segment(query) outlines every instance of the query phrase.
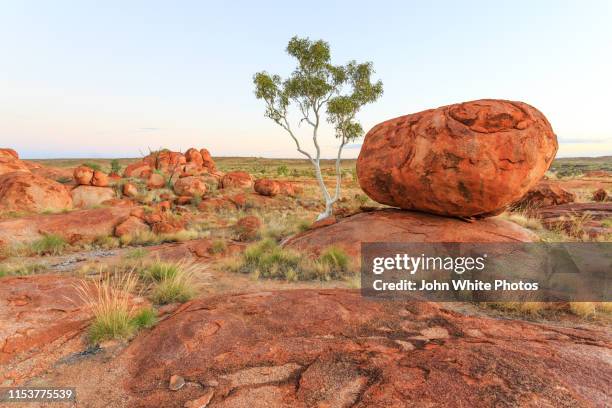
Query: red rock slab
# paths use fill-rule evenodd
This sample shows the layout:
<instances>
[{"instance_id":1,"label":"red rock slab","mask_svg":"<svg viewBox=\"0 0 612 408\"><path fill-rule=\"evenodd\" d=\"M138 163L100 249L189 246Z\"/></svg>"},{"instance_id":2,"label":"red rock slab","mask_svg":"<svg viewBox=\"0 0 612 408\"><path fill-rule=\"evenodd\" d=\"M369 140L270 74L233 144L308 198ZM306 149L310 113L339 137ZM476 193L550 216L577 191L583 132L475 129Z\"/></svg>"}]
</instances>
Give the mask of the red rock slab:
<instances>
[{"instance_id":1,"label":"red rock slab","mask_svg":"<svg viewBox=\"0 0 612 408\"><path fill-rule=\"evenodd\" d=\"M39 212L48 210L53 211L59 211L71 209L73 204L72 198L65 186L57 182L29 172L18 171L0 175L0 211L14 211Z\"/></svg>"},{"instance_id":2,"label":"red rock slab","mask_svg":"<svg viewBox=\"0 0 612 408\"><path fill-rule=\"evenodd\" d=\"M128 217L132 209L128 207L109 207L95 209L74 211L69 213L42 215L0 221L0 245L27 243L40 238L47 234L56 234L62 236L70 242L85 241L92 240L99 236L112 236L116 226Z\"/></svg>"},{"instance_id":3,"label":"red rock slab","mask_svg":"<svg viewBox=\"0 0 612 408\"><path fill-rule=\"evenodd\" d=\"M134 340L125 353L128 374L124 383L134 407L179 407L200 397L210 386L215 389L209 406L236 407L350 407L363 408L419 406L502 407L533 406L578 407L604 406L609 397L609 388L612 378L610 333L593 329L569 329L516 321L464 316L431 303L374 301L363 297L356 290L289 290L221 296L197 300L184 305L152 330ZM173 374L198 387L184 387L178 391L168 391L168 381Z\"/></svg>"},{"instance_id":4,"label":"red rock slab","mask_svg":"<svg viewBox=\"0 0 612 408\"><path fill-rule=\"evenodd\" d=\"M0 383L5 384L17 385L43 371L60 358L78 350L83 347L80 336L87 326L90 315L85 309L76 289L79 280L70 277L54 275L36 275L36 276L0 278L0 368Z\"/></svg>"},{"instance_id":5,"label":"red rock slab","mask_svg":"<svg viewBox=\"0 0 612 408\"><path fill-rule=\"evenodd\" d=\"M442 217L424 213L391 209L385 209L361 213L340 219L336 222L329 225L309 230L293 237L286 243L287 247L312 253L319 254L328 247L333 246L341 247L352 256L360 257L361 242L528 242L538 240L534 234L514 223L496 218L490 218L473 222L468 222L454 218Z\"/></svg>"}]
</instances>

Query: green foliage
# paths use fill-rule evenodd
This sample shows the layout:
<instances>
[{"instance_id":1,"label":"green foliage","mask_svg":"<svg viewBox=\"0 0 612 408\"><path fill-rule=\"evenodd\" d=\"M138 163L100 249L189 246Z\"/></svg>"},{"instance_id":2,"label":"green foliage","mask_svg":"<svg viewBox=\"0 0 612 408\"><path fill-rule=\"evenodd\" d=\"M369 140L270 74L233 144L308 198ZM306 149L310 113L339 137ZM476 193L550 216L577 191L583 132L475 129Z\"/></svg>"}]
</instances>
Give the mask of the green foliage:
<instances>
[{"instance_id":1,"label":"green foliage","mask_svg":"<svg viewBox=\"0 0 612 408\"><path fill-rule=\"evenodd\" d=\"M146 277L154 281L159 282L165 279L171 279L175 277L179 274L180 265L176 263L169 263L160 261L156 261L147 267L144 273Z\"/></svg>"},{"instance_id":2,"label":"green foliage","mask_svg":"<svg viewBox=\"0 0 612 408\"><path fill-rule=\"evenodd\" d=\"M142 248L134 248L127 252L124 256L125 259L132 260L141 260L145 258L148 254L149 253L146 249Z\"/></svg>"},{"instance_id":3,"label":"green foliage","mask_svg":"<svg viewBox=\"0 0 612 408\"><path fill-rule=\"evenodd\" d=\"M340 248L336 247L329 247L320 255L319 261L323 264L329 267L332 272L340 274L348 269L349 263L349 258L345 251Z\"/></svg>"},{"instance_id":4,"label":"green foliage","mask_svg":"<svg viewBox=\"0 0 612 408\"><path fill-rule=\"evenodd\" d=\"M61 255L64 251L67 245L66 240L62 237L58 235L54 234L48 234L42 238L31 243L31 251L38 255Z\"/></svg>"},{"instance_id":5,"label":"green foliage","mask_svg":"<svg viewBox=\"0 0 612 408\"><path fill-rule=\"evenodd\" d=\"M95 171L101 171L101 167L98 163L92 162L86 162L81 165L91 168L89 169L91 169Z\"/></svg>"},{"instance_id":6,"label":"green foliage","mask_svg":"<svg viewBox=\"0 0 612 408\"><path fill-rule=\"evenodd\" d=\"M148 307L142 309L137 312L135 316L131 320L132 324L137 328L149 328L155 325L157 319L156 316L156 312L152 308Z\"/></svg>"},{"instance_id":7,"label":"green foliage","mask_svg":"<svg viewBox=\"0 0 612 408\"><path fill-rule=\"evenodd\" d=\"M46 266L42 264L34 263L12 264L9 263L5 264L0 264L0 277L9 276L22 276L29 275L41 272L46 270Z\"/></svg>"},{"instance_id":8,"label":"green foliage","mask_svg":"<svg viewBox=\"0 0 612 408\"><path fill-rule=\"evenodd\" d=\"M289 175L289 169L286 165L282 165L277 167L276 172L278 176L285 176Z\"/></svg>"},{"instance_id":9,"label":"green foliage","mask_svg":"<svg viewBox=\"0 0 612 408\"><path fill-rule=\"evenodd\" d=\"M316 128L319 124L321 110L325 105L329 123L334 125L337 137L342 139L343 144L363 135L363 129L355 118L361 107L377 100L383 93L382 81L372 82L371 77L374 72L372 62L360 63L352 61L345 65L332 65L329 43L321 40L312 41L307 38L292 37L285 51L297 60L297 67L289 77L283 80L279 75L271 75L264 71L255 74L253 81L255 86L255 96L266 103L266 111L265 115L290 132L290 126L287 118L289 105L294 102L299 109L302 119Z\"/></svg>"},{"instance_id":10,"label":"green foliage","mask_svg":"<svg viewBox=\"0 0 612 408\"><path fill-rule=\"evenodd\" d=\"M224 240L218 239L214 240L211 244L210 251L213 254L219 254L223 253L227 250L227 246Z\"/></svg>"},{"instance_id":11,"label":"green foliage","mask_svg":"<svg viewBox=\"0 0 612 408\"><path fill-rule=\"evenodd\" d=\"M119 160L115 159L114 159L110 161L111 172L114 173L118 174L121 170L121 166Z\"/></svg>"}]
</instances>

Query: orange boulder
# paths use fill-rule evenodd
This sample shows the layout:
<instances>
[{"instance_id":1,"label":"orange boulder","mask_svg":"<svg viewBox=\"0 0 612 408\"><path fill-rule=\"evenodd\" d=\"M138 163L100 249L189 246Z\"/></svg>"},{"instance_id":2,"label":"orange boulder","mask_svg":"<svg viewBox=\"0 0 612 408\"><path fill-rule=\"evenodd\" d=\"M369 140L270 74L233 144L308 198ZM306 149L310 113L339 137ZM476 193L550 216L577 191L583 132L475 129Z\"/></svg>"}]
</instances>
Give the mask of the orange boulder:
<instances>
[{"instance_id":1,"label":"orange boulder","mask_svg":"<svg viewBox=\"0 0 612 408\"><path fill-rule=\"evenodd\" d=\"M6 148L0 148L0 158L17 159L19 159L19 155L18 154L14 149Z\"/></svg>"},{"instance_id":2,"label":"orange boulder","mask_svg":"<svg viewBox=\"0 0 612 408\"><path fill-rule=\"evenodd\" d=\"M147 178L152 172L152 167L148 163L141 161L130 164L127 166L124 172L124 177L130 177Z\"/></svg>"},{"instance_id":3,"label":"orange boulder","mask_svg":"<svg viewBox=\"0 0 612 408\"><path fill-rule=\"evenodd\" d=\"M189 148L185 153L185 155L187 163L193 163L199 167L203 167L203 159L201 154L198 150L194 148Z\"/></svg>"},{"instance_id":4,"label":"orange boulder","mask_svg":"<svg viewBox=\"0 0 612 408\"><path fill-rule=\"evenodd\" d=\"M200 150L200 154L203 160L203 167L207 168L211 172L215 172L216 170L216 166L214 161L210 153L207 149L204 148Z\"/></svg>"},{"instance_id":5,"label":"orange boulder","mask_svg":"<svg viewBox=\"0 0 612 408\"><path fill-rule=\"evenodd\" d=\"M72 199L75 207L84 208L89 208L98 206L102 204L106 201L110 200L116 197L114 190L109 187L102 187L81 185L72 190L71 193Z\"/></svg>"},{"instance_id":6,"label":"orange boulder","mask_svg":"<svg viewBox=\"0 0 612 408\"><path fill-rule=\"evenodd\" d=\"M259 234L259 232L262 226L262 221L256 216L250 215L242 218L238 220L235 226L236 235L238 240L243 241L249 241L255 239Z\"/></svg>"},{"instance_id":7,"label":"orange boulder","mask_svg":"<svg viewBox=\"0 0 612 408\"><path fill-rule=\"evenodd\" d=\"M558 147L556 136L544 115L536 109L524 103L500 100L479 100L441 107L400 117L378 124L367 133L357 161L357 172L361 188L376 202L406 209L413 209L448 216L486 216L499 213L526 193L539 182L554 158Z\"/></svg>"},{"instance_id":8,"label":"orange boulder","mask_svg":"<svg viewBox=\"0 0 612 408\"><path fill-rule=\"evenodd\" d=\"M242 171L234 171L225 174L221 180L221 188L248 188L253 186L253 179L251 175L246 172Z\"/></svg>"},{"instance_id":9,"label":"orange boulder","mask_svg":"<svg viewBox=\"0 0 612 408\"><path fill-rule=\"evenodd\" d=\"M174 185L174 192L179 196L202 197L206 193L207 187L204 181L198 177L188 176L177 180Z\"/></svg>"},{"instance_id":10,"label":"orange boulder","mask_svg":"<svg viewBox=\"0 0 612 408\"><path fill-rule=\"evenodd\" d=\"M608 196L607 191L602 188L600 188L593 193L592 197L593 201L600 202L606 201L606 200Z\"/></svg>"},{"instance_id":11,"label":"orange boulder","mask_svg":"<svg viewBox=\"0 0 612 408\"><path fill-rule=\"evenodd\" d=\"M151 189L155 189L162 188L166 185L166 181L164 176L160 174L156 173L152 173L149 177L147 181L147 187Z\"/></svg>"},{"instance_id":12,"label":"orange boulder","mask_svg":"<svg viewBox=\"0 0 612 408\"><path fill-rule=\"evenodd\" d=\"M78 185L90 185L92 181L94 174L94 170L87 166L78 166L73 173L73 177L75 181Z\"/></svg>"},{"instance_id":13,"label":"orange boulder","mask_svg":"<svg viewBox=\"0 0 612 408\"><path fill-rule=\"evenodd\" d=\"M26 163L7 154L6 158L5 156L0 156L0 175L6 174L12 172L18 171L25 172L30 172L30 170Z\"/></svg>"},{"instance_id":14,"label":"orange boulder","mask_svg":"<svg viewBox=\"0 0 612 408\"><path fill-rule=\"evenodd\" d=\"M91 183L93 186L102 187L107 187L109 184L109 178L107 174L101 171L94 171L93 177Z\"/></svg>"},{"instance_id":15,"label":"orange boulder","mask_svg":"<svg viewBox=\"0 0 612 408\"><path fill-rule=\"evenodd\" d=\"M136 186L132 183L127 183L123 185L122 191L125 196L130 197L132 198L137 196L138 194L138 190Z\"/></svg>"},{"instance_id":16,"label":"orange boulder","mask_svg":"<svg viewBox=\"0 0 612 408\"><path fill-rule=\"evenodd\" d=\"M53 211L60 211L72 208L72 200L70 195L66 188L61 184L55 181L27 172L18 171L0 175L0 210L5 211L23 211L30 212Z\"/></svg>"},{"instance_id":17,"label":"orange boulder","mask_svg":"<svg viewBox=\"0 0 612 408\"><path fill-rule=\"evenodd\" d=\"M122 237L128 235L133 236L139 233L150 231L150 227L138 217L134 216L130 216L124 221L120 224L115 227L114 235L118 237Z\"/></svg>"},{"instance_id":18,"label":"orange boulder","mask_svg":"<svg viewBox=\"0 0 612 408\"><path fill-rule=\"evenodd\" d=\"M266 196L274 196L280 193L281 188L280 183L274 180L266 179L257 179L254 184L254 189L258 194Z\"/></svg>"}]
</instances>

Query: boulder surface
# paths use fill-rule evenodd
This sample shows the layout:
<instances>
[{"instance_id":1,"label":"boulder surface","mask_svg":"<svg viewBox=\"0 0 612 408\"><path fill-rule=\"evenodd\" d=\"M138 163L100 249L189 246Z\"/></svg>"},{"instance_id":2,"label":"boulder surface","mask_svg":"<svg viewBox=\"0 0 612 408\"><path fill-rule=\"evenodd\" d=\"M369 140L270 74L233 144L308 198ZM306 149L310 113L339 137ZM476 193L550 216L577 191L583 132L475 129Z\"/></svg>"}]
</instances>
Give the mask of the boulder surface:
<instances>
[{"instance_id":1,"label":"boulder surface","mask_svg":"<svg viewBox=\"0 0 612 408\"><path fill-rule=\"evenodd\" d=\"M30 212L53 211L60 211L72 208L72 200L70 195L66 188L61 184L55 181L28 172L18 171L4 174L0 176L0 211L21 211Z\"/></svg>"},{"instance_id":2,"label":"boulder surface","mask_svg":"<svg viewBox=\"0 0 612 408\"><path fill-rule=\"evenodd\" d=\"M380 203L404 209L413 209L447 216L480 217L498 214L537 184L554 159L558 146L556 136L544 115L532 106L519 102L500 100L477 100L433 109L392 119L377 125L366 135L357 163L357 173L361 187L372 199Z\"/></svg>"},{"instance_id":3,"label":"boulder surface","mask_svg":"<svg viewBox=\"0 0 612 408\"><path fill-rule=\"evenodd\" d=\"M361 242L527 242L536 241L537 237L529 231L511 222L496 218L491 218L470 223L454 218L438 216L424 213L389 209L361 213L341 219L335 223L306 231L291 238L285 245L291 248L316 254L320 253L330 246L337 246L343 249L352 256L360 257Z\"/></svg>"}]
</instances>

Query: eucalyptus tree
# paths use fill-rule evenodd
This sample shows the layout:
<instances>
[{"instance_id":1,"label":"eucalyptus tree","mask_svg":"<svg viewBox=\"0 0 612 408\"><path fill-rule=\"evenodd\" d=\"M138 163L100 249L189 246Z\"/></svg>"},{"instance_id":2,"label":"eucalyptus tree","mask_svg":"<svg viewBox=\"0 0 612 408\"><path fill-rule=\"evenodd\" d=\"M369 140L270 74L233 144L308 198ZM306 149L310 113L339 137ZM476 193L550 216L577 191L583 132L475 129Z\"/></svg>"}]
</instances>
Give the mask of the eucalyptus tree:
<instances>
[{"instance_id":1,"label":"eucalyptus tree","mask_svg":"<svg viewBox=\"0 0 612 408\"><path fill-rule=\"evenodd\" d=\"M371 62L359 63L351 61L344 65L332 65L329 44L323 40L313 41L307 38L292 37L286 48L287 53L297 60L297 66L287 79L283 79L278 75L271 75L264 71L255 74L253 79L256 97L264 101L266 106L265 116L271 119L285 130L294 141L298 151L312 163L318 183L325 202L325 211L318 216L318 221L333 214L333 204L340 198L341 180L341 157L343 149L348 143L362 136L364 132L356 117L362 106L376 101L383 93L382 81L372 82L373 66ZM319 137L323 120L331 124L339 142L335 165L336 184L332 195L324 182L320 168L321 152ZM289 118L292 109L297 114L298 126L304 123L311 128L314 154L305 150L297 136Z\"/></svg>"}]
</instances>

